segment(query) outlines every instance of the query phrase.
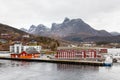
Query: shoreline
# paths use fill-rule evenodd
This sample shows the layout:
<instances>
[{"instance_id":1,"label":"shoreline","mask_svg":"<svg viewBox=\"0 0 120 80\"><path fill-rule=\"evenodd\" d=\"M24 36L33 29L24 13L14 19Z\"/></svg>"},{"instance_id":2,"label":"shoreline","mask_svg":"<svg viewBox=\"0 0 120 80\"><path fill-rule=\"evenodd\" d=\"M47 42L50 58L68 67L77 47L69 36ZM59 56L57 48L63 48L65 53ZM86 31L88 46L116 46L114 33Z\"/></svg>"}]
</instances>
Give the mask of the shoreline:
<instances>
[{"instance_id":1,"label":"shoreline","mask_svg":"<svg viewBox=\"0 0 120 80\"><path fill-rule=\"evenodd\" d=\"M4 57L0 57L0 59L4 60L8 60L21 61L34 62L41 62L54 63L66 64L70 64L81 65L85 65L98 66L105 66L104 63L104 62L90 61L76 60L67 60L53 59L42 59L38 58L34 59L30 59L18 58L10 58Z\"/></svg>"}]
</instances>

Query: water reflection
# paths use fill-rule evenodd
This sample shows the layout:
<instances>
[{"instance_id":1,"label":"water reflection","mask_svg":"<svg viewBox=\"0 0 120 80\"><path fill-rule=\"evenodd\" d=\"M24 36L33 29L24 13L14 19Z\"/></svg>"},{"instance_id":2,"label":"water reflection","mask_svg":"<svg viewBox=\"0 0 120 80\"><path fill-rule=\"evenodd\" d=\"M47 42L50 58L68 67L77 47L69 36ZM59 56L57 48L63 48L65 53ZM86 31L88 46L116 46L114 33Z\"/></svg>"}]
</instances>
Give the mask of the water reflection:
<instances>
[{"instance_id":1,"label":"water reflection","mask_svg":"<svg viewBox=\"0 0 120 80\"><path fill-rule=\"evenodd\" d=\"M5 61L3 60L0 66L1 67L18 67L22 66L27 67L33 63L22 61Z\"/></svg>"},{"instance_id":2,"label":"water reflection","mask_svg":"<svg viewBox=\"0 0 120 80\"><path fill-rule=\"evenodd\" d=\"M15 79L20 80L118 80L120 79L119 75L120 71L120 64L116 63L111 67L100 67L96 66L80 65L64 64L47 63L37 62L30 62L18 61L0 60L1 64L0 65L0 80L17 80Z\"/></svg>"},{"instance_id":3,"label":"water reflection","mask_svg":"<svg viewBox=\"0 0 120 80\"><path fill-rule=\"evenodd\" d=\"M32 64L30 62L20 61L15 62L17 61L12 61L10 62L12 67L17 67L22 66L27 67Z\"/></svg>"},{"instance_id":4,"label":"water reflection","mask_svg":"<svg viewBox=\"0 0 120 80\"><path fill-rule=\"evenodd\" d=\"M98 71L99 69L99 67L97 66L93 66L83 65L79 65L67 64L57 64L57 69L59 70L72 69L78 69L85 70Z\"/></svg>"}]
</instances>

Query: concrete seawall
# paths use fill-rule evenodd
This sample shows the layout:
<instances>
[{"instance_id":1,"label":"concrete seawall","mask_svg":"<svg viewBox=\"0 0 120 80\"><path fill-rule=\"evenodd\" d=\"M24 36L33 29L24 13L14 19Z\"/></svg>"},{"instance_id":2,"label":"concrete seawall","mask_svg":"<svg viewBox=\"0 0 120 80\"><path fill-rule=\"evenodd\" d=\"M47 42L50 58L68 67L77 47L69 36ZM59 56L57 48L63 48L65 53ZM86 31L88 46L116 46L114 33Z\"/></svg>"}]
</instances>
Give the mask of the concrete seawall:
<instances>
[{"instance_id":1,"label":"concrete seawall","mask_svg":"<svg viewBox=\"0 0 120 80\"><path fill-rule=\"evenodd\" d=\"M103 62L91 61L87 61L73 60L64 60L50 59L30 59L16 58L12 58L0 57L0 59L5 60L10 60L21 61L34 62L42 62L55 63L68 64L82 65L86 65L97 66L104 66L104 63Z\"/></svg>"}]
</instances>

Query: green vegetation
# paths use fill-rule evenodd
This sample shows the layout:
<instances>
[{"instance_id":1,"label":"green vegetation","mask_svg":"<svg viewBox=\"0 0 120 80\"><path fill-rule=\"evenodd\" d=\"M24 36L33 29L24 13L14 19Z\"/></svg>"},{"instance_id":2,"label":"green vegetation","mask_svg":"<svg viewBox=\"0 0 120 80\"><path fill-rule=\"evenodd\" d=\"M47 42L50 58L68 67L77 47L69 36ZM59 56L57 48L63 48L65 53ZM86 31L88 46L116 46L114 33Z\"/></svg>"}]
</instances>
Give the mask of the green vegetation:
<instances>
[{"instance_id":1,"label":"green vegetation","mask_svg":"<svg viewBox=\"0 0 120 80\"><path fill-rule=\"evenodd\" d=\"M36 39L33 39L37 41L40 46L41 44L43 48L50 49L54 51L55 50L56 50L59 45L60 45L58 41L57 40L46 37L36 37Z\"/></svg>"},{"instance_id":2,"label":"green vegetation","mask_svg":"<svg viewBox=\"0 0 120 80\"><path fill-rule=\"evenodd\" d=\"M106 45L110 43L111 42L102 41L100 42L96 42L97 45Z\"/></svg>"},{"instance_id":3,"label":"green vegetation","mask_svg":"<svg viewBox=\"0 0 120 80\"><path fill-rule=\"evenodd\" d=\"M83 42L83 40L78 36L68 36L70 37L65 37L64 40L75 42Z\"/></svg>"}]
</instances>

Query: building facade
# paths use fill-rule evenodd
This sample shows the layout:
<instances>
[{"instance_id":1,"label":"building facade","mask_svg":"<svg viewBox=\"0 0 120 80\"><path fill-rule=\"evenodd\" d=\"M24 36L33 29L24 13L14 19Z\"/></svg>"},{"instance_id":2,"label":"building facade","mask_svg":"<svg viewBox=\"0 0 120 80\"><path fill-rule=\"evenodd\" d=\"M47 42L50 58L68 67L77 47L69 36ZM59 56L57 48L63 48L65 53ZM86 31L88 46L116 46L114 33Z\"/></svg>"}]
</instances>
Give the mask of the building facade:
<instances>
[{"instance_id":1,"label":"building facade","mask_svg":"<svg viewBox=\"0 0 120 80\"><path fill-rule=\"evenodd\" d=\"M18 54L10 54L11 58L21 58L28 59L35 58L39 58L40 57L40 53L28 53L24 51Z\"/></svg>"},{"instance_id":2,"label":"building facade","mask_svg":"<svg viewBox=\"0 0 120 80\"><path fill-rule=\"evenodd\" d=\"M17 43L11 46L10 47L10 53L14 53L18 54L24 51L26 51L30 49L33 49L40 53L41 49L41 46L32 46L26 45L22 45L22 43Z\"/></svg>"},{"instance_id":3,"label":"building facade","mask_svg":"<svg viewBox=\"0 0 120 80\"><path fill-rule=\"evenodd\" d=\"M102 53L106 51L106 49L99 49L101 50L95 49L79 49L81 50L77 49L59 49L58 51L57 49L57 54L55 56L56 59L97 59L102 58Z\"/></svg>"}]
</instances>

